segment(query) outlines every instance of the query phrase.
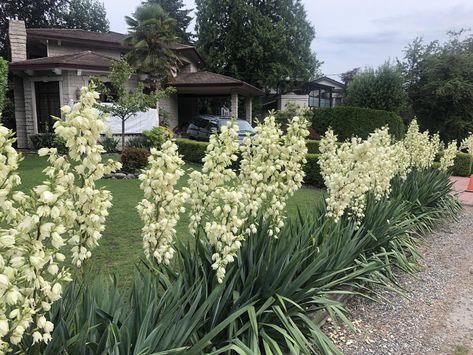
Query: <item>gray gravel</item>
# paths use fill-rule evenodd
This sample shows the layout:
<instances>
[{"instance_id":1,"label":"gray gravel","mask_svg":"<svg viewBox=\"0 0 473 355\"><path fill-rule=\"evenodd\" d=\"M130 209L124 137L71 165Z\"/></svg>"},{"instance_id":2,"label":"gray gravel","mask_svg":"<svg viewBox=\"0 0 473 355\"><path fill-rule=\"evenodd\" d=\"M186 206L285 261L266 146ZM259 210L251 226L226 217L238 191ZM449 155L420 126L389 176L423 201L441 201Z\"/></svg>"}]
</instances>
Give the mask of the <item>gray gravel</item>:
<instances>
[{"instance_id":1,"label":"gray gravel","mask_svg":"<svg viewBox=\"0 0 473 355\"><path fill-rule=\"evenodd\" d=\"M400 284L406 291L407 299L393 293L385 293L389 303L378 303L363 299L354 299L347 305L357 330L356 334L345 328L337 328L327 325L332 337L345 354L454 354L456 347L461 345L469 349L471 355L473 348L473 208L466 207L458 222L451 222L435 233L424 238L424 242L420 249L424 258L421 262L421 271L413 275L401 274L399 278Z\"/></svg>"}]
</instances>

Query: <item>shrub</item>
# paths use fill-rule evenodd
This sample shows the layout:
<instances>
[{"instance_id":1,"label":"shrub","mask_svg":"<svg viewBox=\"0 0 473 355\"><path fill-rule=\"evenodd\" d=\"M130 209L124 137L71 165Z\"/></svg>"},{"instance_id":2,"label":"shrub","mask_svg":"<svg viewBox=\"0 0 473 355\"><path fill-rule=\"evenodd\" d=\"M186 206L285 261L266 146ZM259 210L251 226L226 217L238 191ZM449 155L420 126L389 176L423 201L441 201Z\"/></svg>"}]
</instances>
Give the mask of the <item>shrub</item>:
<instances>
[{"instance_id":1,"label":"shrub","mask_svg":"<svg viewBox=\"0 0 473 355\"><path fill-rule=\"evenodd\" d=\"M176 138L176 143L179 149L179 153L183 156L183 160L190 162L198 163L202 163L202 160L205 155L206 150L208 143L204 142L197 141L184 138Z\"/></svg>"},{"instance_id":2,"label":"shrub","mask_svg":"<svg viewBox=\"0 0 473 355\"><path fill-rule=\"evenodd\" d=\"M150 154L148 150L141 148L126 148L122 153L121 158L122 166L122 170L128 172L133 173L138 171L146 167L148 163L148 158Z\"/></svg>"},{"instance_id":3,"label":"shrub","mask_svg":"<svg viewBox=\"0 0 473 355\"><path fill-rule=\"evenodd\" d=\"M130 137L132 138L128 139L125 145L129 148L137 148L148 149L150 148L148 139L145 136L141 135L137 135L139 136Z\"/></svg>"},{"instance_id":4,"label":"shrub","mask_svg":"<svg viewBox=\"0 0 473 355\"><path fill-rule=\"evenodd\" d=\"M319 147L320 141L318 140L306 140L307 150L308 148L308 154L318 154L319 152Z\"/></svg>"},{"instance_id":5,"label":"shrub","mask_svg":"<svg viewBox=\"0 0 473 355\"><path fill-rule=\"evenodd\" d=\"M161 127L154 127L150 130L147 130L143 131L143 136L147 139L147 143L149 147L160 147L162 143L163 143L168 140L173 138L173 132L168 128L164 126L159 126Z\"/></svg>"},{"instance_id":6,"label":"shrub","mask_svg":"<svg viewBox=\"0 0 473 355\"><path fill-rule=\"evenodd\" d=\"M473 156L467 153L458 152L454 160L453 175L462 176L469 176L471 172L472 166L472 160Z\"/></svg>"},{"instance_id":7,"label":"shrub","mask_svg":"<svg viewBox=\"0 0 473 355\"><path fill-rule=\"evenodd\" d=\"M66 154L68 150L67 149L64 139L61 138L52 133L40 133L42 134L37 134L30 136L31 141L33 145L34 150L38 150L42 148L57 148L59 154Z\"/></svg>"},{"instance_id":8,"label":"shrub","mask_svg":"<svg viewBox=\"0 0 473 355\"><path fill-rule=\"evenodd\" d=\"M397 139L401 139L405 132L405 127L401 117L392 112L364 108L340 106L341 107L315 109L311 111L312 126L317 133L324 134L327 129L331 126L340 141L348 139L355 136L365 139L376 129L388 125L390 133Z\"/></svg>"},{"instance_id":9,"label":"shrub","mask_svg":"<svg viewBox=\"0 0 473 355\"><path fill-rule=\"evenodd\" d=\"M320 187L320 188L324 187L324 182L321 174L320 167L318 163L319 154L307 154L306 158L307 162L304 167L305 176L304 181L305 184L312 185L316 187Z\"/></svg>"},{"instance_id":10,"label":"shrub","mask_svg":"<svg viewBox=\"0 0 473 355\"><path fill-rule=\"evenodd\" d=\"M101 144L106 152L109 153L114 153L118 151L118 145L119 141L118 140L113 138L114 137L108 137L106 136L102 139Z\"/></svg>"}]
</instances>

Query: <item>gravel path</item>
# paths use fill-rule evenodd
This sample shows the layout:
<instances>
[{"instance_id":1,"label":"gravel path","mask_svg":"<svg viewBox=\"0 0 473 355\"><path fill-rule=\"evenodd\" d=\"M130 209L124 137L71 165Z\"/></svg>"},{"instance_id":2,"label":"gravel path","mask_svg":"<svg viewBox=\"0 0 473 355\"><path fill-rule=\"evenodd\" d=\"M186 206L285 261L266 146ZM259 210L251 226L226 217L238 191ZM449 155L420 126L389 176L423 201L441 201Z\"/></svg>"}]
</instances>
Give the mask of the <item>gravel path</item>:
<instances>
[{"instance_id":1,"label":"gravel path","mask_svg":"<svg viewBox=\"0 0 473 355\"><path fill-rule=\"evenodd\" d=\"M460 355L473 354L473 207L465 207L459 221L450 223L435 233L426 237L420 250L424 258L421 262L421 271L413 276L404 274L399 277L400 285L405 288L408 300L394 293L387 293L386 296L390 303L378 303L357 299L347 305L357 330L356 334L344 328L336 330L329 325L333 338L345 354L451 354Z\"/></svg>"}]
</instances>

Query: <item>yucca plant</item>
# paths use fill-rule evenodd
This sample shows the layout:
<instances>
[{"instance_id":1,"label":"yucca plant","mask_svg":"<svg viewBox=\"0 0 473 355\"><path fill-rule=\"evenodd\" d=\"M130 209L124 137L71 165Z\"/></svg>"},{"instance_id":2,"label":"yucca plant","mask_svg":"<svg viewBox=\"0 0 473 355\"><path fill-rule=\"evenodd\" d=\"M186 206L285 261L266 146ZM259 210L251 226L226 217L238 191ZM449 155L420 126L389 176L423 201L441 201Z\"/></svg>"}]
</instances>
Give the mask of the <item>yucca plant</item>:
<instances>
[{"instance_id":1,"label":"yucca plant","mask_svg":"<svg viewBox=\"0 0 473 355\"><path fill-rule=\"evenodd\" d=\"M130 291L124 294L118 287L114 278L100 277L93 282L76 282L67 290L63 299L52 309L51 316L55 324L52 342L45 347L31 347L30 353L59 354L217 354L225 353L252 354L312 354L316 352L327 354L338 353L337 348L319 327L321 319L327 316L350 325L343 303L338 300L339 295L359 295L372 298L374 285L397 290L394 266L413 273L417 254L418 233L427 231L446 218L455 217L461 207L452 195L448 175L435 171L413 171L405 181L395 180L390 198L375 201L372 196L368 196L365 218L359 227L345 216L337 224L325 216L326 207L322 204L300 213L297 218L288 222L277 240L269 236L266 224L261 219L256 233L248 237L239 252L236 261L229 265L223 284L218 284L211 266L212 250L202 230L195 242L178 242L176 264L173 268L147 265L136 275Z\"/></svg>"}]
</instances>

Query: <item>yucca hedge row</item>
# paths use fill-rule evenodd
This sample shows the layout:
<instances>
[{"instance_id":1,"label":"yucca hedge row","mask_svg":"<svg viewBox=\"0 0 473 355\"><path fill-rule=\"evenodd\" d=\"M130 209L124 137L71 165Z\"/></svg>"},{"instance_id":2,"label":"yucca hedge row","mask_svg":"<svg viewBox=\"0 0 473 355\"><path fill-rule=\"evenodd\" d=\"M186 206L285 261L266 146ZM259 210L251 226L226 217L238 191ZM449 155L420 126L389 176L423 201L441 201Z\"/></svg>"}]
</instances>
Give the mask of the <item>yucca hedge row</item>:
<instances>
[{"instance_id":1,"label":"yucca hedge row","mask_svg":"<svg viewBox=\"0 0 473 355\"><path fill-rule=\"evenodd\" d=\"M294 220L289 221L278 239L268 238L265 223L243 244L235 263L230 264L222 284L218 284L210 265L212 252L204 232L200 232L195 242L178 242L174 268L152 267L145 263L139 267L129 291L118 288L115 278L102 276L93 281L88 280L76 281L67 289L63 298L54 305L50 315L55 327L51 343L32 346L29 354L286 354L338 353L337 348L319 327L320 320L326 315L350 325L344 305L335 300L337 295L373 296L373 285L396 288L396 276L392 271L394 265L408 272L414 271L419 233L426 233L449 218L454 218L460 210L460 204L450 195L451 187L447 174L434 169L410 172L406 181L394 179L390 198L376 201L369 196L364 222L358 227L345 217L337 224L325 217L326 207L323 203L309 207Z\"/></svg>"}]
</instances>

